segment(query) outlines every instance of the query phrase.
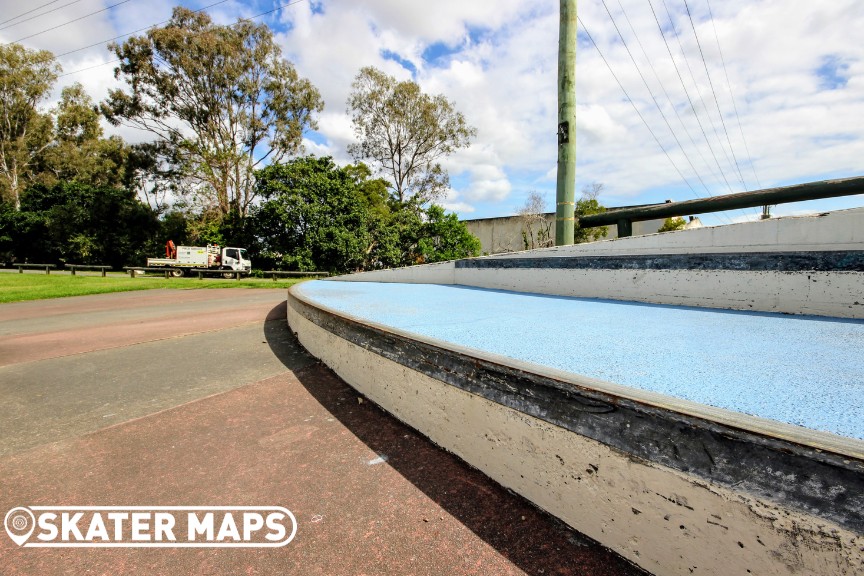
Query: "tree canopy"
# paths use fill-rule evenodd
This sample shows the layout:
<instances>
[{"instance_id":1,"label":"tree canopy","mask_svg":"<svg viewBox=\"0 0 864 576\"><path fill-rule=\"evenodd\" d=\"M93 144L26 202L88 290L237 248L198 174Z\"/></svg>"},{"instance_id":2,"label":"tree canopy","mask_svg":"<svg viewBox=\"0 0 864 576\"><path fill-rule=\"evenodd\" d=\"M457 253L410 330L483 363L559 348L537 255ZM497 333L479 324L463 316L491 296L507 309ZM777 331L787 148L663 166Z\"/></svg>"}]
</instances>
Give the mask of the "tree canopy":
<instances>
[{"instance_id":1,"label":"tree canopy","mask_svg":"<svg viewBox=\"0 0 864 576\"><path fill-rule=\"evenodd\" d=\"M131 148L118 136L104 138L99 114L93 101L80 84L76 83L63 88L58 106L52 113L56 119L56 126L52 140L37 159L34 168L33 181L50 187L59 182L78 182L87 183L97 187L121 187L127 184L133 173L126 170Z\"/></svg>"},{"instance_id":2,"label":"tree canopy","mask_svg":"<svg viewBox=\"0 0 864 576\"><path fill-rule=\"evenodd\" d=\"M230 26L215 25L207 13L176 7L169 22L111 47L121 61L114 76L127 80L128 90L113 90L101 108L110 122L127 124L154 133L165 146L163 160L172 163L222 215L235 211L245 216L255 197L254 171L266 161L275 163L300 149L304 130L316 127L314 114L324 108L319 93L308 80L300 78L292 64L284 60L268 26L241 20Z\"/></svg>"},{"instance_id":3,"label":"tree canopy","mask_svg":"<svg viewBox=\"0 0 864 576\"><path fill-rule=\"evenodd\" d=\"M114 74L128 83L97 106L79 83L65 86L53 108L46 107L60 69L51 53L30 51L16 45L0 45L0 145L0 260L82 264L135 265L156 254L168 237L176 242L229 244L247 247L258 267L345 272L408 265L478 255L481 246L456 217L430 201L446 191L448 177L438 161L457 148L468 144L474 130L443 96L424 95L414 82L399 82L366 68L367 79L393 91L380 102L389 119L370 128L370 146L377 130L396 130L392 179L379 163L337 166L331 158L297 157L305 130L315 127L314 115L323 108L318 91L283 58L268 27L241 20L231 26L215 25L207 14L176 7L169 23L111 47L121 61ZM129 146L119 136L104 137L103 116L111 122L141 128L154 134L153 141Z\"/></svg>"},{"instance_id":4,"label":"tree canopy","mask_svg":"<svg viewBox=\"0 0 864 576\"><path fill-rule=\"evenodd\" d=\"M443 95L431 96L422 92L418 84L412 80L400 81L372 67L363 67L354 81L348 103L357 142L349 146L349 151L356 161L370 160L375 168L387 176L394 198L403 203L410 200L422 205L443 197L449 185L449 178L439 161L459 148L467 147L476 131Z\"/></svg>"},{"instance_id":5,"label":"tree canopy","mask_svg":"<svg viewBox=\"0 0 864 576\"><path fill-rule=\"evenodd\" d=\"M373 242L370 228L371 214L363 201L356 181L347 170L338 168L330 158L307 157L264 168L258 175L258 188L264 200L254 213L254 226L256 234L260 239L260 253L279 267L302 270L354 271L361 268Z\"/></svg>"},{"instance_id":6,"label":"tree canopy","mask_svg":"<svg viewBox=\"0 0 864 576\"><path fill-rule=\"evenodd\" d=\"M659 233L665 232L681 230L685 229L686 221L681 217L670 217L665 219L662 226L658 230Z\"/></svg>"},{"instance_id":7,"label":"tree canopy","mask_svg":"<svg viewBox=\"0 0 864 576\"><path fill-rule=\"evenodd\" d=\"M472 236L454 214L445 214L443 208L433 205L426 209L403 205L386 198L385 185L381 180L371 178L371 171L364 165L338 167L331 159L308 156L265 168L258 173L257 185L264 202L251 213L246 231L256 239L254 249L268 265L301 270L325 270L339 273L438 261L477 255L480 249L479 240Z\"/></svg>"},{"instance_id":8,"label":"tree canopy","mask_svg":"<svg viewBox=\"0 0 864 576\"><path fill-rule=\"evenodd\" d=\"M419 262L428 263L444 261L476 256L480 253L481 245L480 241L468 231L464 223L460 222L456 214L446 214L443 207L433 204L426 210L426 219L421 228L417 248Z\"/></svg>"},{"instance_id":9,"label":"tree canopy","mask_svg":"<svg viewBox=\"0 0 864 576\"><path fill-rule=\"evenodd\" d=\"M20 193L33 176L32 167L37 158L52 142L53 123L51 117L39 111L38 106L46 100L61 69L50 52L30 50L18 44L2 44L0 48L0 177L0 194L11 202L16 210L20 208Z\"/></svg>"},{"instance_id":10,"label":"tree canopy","mask_svg":"<svg viewBox=\"0 0 864 576\"><path fill-rule=\"evenodd\" d=\"M582 228L578 222L578 217L606 212L606 208L597 200L605 185L596 182L583 188L581 197L576 203L574 212L577 218L577 223L574 233L574 243L592 242L606 237L608 233L608 227L604 226L591 228Z\"/></svg>"},{"instance_id":11,"label":"tree canopy","mask_svg":"<svg viewBox=\"0 0 864 576\"><path fill-rule=\"evenodd\" d=\"M50 52L35 52L14 44L0 46L0 198L0 260L49 262L102 263L118 266L140 260L160 226L155 213L139 202L129 183L130 148L118 137L104 138L99 114L80 83L64 87L58 105L52 109L41 109L51 92L60 69Z\"/></svg>"},{"instance_id":12,"label":"tree canopy","mask_svg":"<svg viewBox=\"0 0 864 576\"><path fill-rule=\"evenodd\" d=\"M20 261L55 263L105 264L117 267L141 262L159 243L156 237L160 226L155 214L137 200L134 193L125 188L111 187L99 187L84 183L62 182L51 186L38 185L32 186L22 193L20 211L13 211L11 204L0 204L0 256L12 255Z\"/></svg>"}]
</instances>

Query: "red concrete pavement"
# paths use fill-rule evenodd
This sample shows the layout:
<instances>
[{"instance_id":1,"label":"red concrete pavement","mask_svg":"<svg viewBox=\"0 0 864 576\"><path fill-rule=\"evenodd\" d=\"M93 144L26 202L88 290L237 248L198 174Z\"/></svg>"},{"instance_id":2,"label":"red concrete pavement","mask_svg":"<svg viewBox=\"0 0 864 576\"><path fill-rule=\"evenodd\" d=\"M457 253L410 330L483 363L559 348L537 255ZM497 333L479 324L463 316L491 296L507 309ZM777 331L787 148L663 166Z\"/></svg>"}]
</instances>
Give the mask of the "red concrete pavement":
<instances>
[{"instance_id":1,"label":"red concrete pavement","mask_svg":"<svg viewBox=\"0 0 864 576\"><path fill-rule=\"evenodd\" d=\"M244 358L252 362L280 361L284 369L277 375L101 429L21 450L0 458L0 515L16 506L51 505L233 505L270 505L287 507L298 519L297 537L285 547L266 549L74 549L20 548L4 535L0 537L0 574L351 574L545 574L569 575L642 574L639 570L510 493L365 400L323 366L303 356L284 322L284 302L262 310L258 301L252 305L267 343L260 358ZM194 337L185 337L185 319L179 319L174 329L175 345L193 344ZM120 323L102 326L106 337L132 330ZM248 334L235 327L236 317L220 329L229 334ZM71 361L87 362L89 354L79 349ZM124 348L139 346L133 337L117 345ZM32 358L26 368L36 370L44 361ZM67 326L68 337L75 339L75 330ZM231 297L242 304L242 291Z\"/></svg>"}]
</instances>

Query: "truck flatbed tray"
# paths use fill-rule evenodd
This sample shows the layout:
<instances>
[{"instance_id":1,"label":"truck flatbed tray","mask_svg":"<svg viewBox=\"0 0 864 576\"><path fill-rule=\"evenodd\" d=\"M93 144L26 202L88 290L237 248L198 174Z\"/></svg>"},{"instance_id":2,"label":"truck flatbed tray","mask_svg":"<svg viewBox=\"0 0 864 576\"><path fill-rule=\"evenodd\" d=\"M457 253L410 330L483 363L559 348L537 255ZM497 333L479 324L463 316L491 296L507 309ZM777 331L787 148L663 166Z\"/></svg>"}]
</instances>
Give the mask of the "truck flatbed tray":
<instances>
[{"instance_id":1,"label":"truck flatbed tray","mask_svg":"<svg viewBox=\"0 0 864 576\"><path fill-rule=\"evenodd\" d=\"M131 278L135 276L136 271L164 273L165 278L169 278L174 277L173 272L179 268L174 266L170 267L163 266L161 267L135 266L137 267L124 267L123 269L129 273ZM243 275L248 275L248 271L241 271L214 269L195 269L194 271L197 275L199 279L203 279L203 275L224 275L228 274L232 275L234 279L239 280Z\"/></svg>"}]
</instances>

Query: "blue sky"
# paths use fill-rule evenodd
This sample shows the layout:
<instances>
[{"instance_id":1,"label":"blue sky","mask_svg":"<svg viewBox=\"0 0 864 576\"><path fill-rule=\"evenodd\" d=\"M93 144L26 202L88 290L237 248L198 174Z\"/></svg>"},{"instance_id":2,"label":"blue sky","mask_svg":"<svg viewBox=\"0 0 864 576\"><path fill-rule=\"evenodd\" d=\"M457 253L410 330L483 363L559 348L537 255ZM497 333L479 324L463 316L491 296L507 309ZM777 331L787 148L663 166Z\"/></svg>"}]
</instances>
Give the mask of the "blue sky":
<instances>
[{"instance_id":1,"label":"blue sky","mask_svg":"<svg viewBox=\"0 0 864 576\"><path fill-rule=\"evenodd\" d=\"M861 175L864 145L864 43L857 41L864 26L864 5L858 0L816 2L801 0L712 0L607 0L579 0L579 17L583 21L577 57L577 190L596 181L604 185L601 201L609 206L687 199L827 178ZM405 2L397 0L301 0L263 19L274 29L285 56L320 89L325 102L317 133L307 135L306 151L350 163L346 148L354 136L344 107L352 79L362 66L373 65L399 78L413 78L428 92L445 94L479 131L473 145L446 160L452 186L443 204L466 219L514 214L533 190L542 193L551 212L555 194L558 2L531 0ZM133 0L22 42L29 47L66 52L167 19L174 2ZM90 69L61 78L61 84L79 80L96 100L115 84L108 50L99 45L60 58L65 72ZM85 0L0 31L0 41L9 42L107 7L117 1ZM227 23L271 9L280 3L226 1L208 10L217 21ZM776 207L776 214L793 214L864 205L864 196ZM755 218L755 210L703 217L708 224ZM0 0L1 21L30 9L16 1ZM650 8L654 7L669 46L665 44ZM588 31L611 67L611 73L587 35ZM140 140L147 136L120 130L123 137ZM218 0L182 3L196 9ZM612 72L625 88L633 103L627 101Z\"/></svg>"}]
</instances>

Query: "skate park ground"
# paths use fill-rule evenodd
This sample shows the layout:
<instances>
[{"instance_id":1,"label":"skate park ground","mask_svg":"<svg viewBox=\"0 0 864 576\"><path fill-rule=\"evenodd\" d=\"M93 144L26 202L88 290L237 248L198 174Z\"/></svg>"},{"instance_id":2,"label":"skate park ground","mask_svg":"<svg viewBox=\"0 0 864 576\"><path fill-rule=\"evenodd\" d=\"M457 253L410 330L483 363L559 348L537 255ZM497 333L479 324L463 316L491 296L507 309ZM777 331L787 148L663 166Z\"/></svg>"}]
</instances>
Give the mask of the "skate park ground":
<instances>
[{"instance_id":1,"label":"skate park ground","mask_svg":"<svg viewBox=\"0 0 864 576\"><path fill-rule=\"evenodd\" d=\"M32 505L121 506L284 506L296 516L296 538L285 547L261 549L18 548L7 536L0 537L0 565L6 574L627 574L642 572L504 489L371 404L301 349L286 325L285 290L225 290L153 290L0 305L0 512Z\"/></svg>"}]
</instances>

